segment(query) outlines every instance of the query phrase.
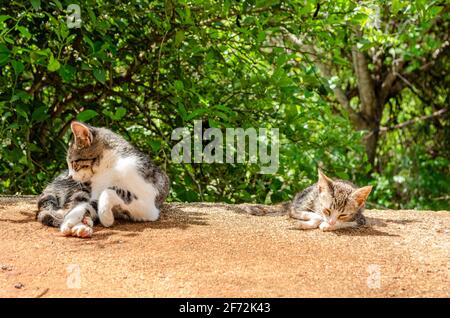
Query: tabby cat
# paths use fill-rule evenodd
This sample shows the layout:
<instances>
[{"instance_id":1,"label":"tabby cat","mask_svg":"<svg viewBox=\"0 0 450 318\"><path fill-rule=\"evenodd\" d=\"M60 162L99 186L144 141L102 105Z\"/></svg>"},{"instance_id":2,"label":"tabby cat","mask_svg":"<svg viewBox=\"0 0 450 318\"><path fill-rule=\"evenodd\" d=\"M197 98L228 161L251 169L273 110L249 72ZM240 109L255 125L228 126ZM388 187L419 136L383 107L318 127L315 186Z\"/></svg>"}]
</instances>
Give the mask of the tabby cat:
<instances>
[{"instance_id":1,"label":"tabby cat","mask_svg":"<svg viewBox=\"0 0 450 318\"><path fill-rule=\"evenodd\" d=\"M334 230L342 227L358 225L358 227L367 223L363 214L366 200L372 190L372 186L367 186L360 188L348 181L340 180L332 180L319 170L319 175L318 182L296 195L290 206L289 213L290 217L300 220L299 225L300 229L312 229L319 228L324 231Z\"/></svg>"},{"instance_id":2,"label":"tabby cat","mask_svg":"<svg viewBox=\"0 0 450 318\"><path fill-rule=\"evenodd\" d=\"M46 187L38 201L38 208L37 219L45 225L60 227L61 232L67 236L88 237L92 235L94 222L98 219L103 226L108 227L113 225L115 218L123 218L135 221L154 221L159 218L160 208L169 193L169 177L145 155L120 136L105 128L98 128L76 121L71 124L71 128L74 137L70 143L67 155L68 170L64 172Z\"/></svg>"}]
</instances>

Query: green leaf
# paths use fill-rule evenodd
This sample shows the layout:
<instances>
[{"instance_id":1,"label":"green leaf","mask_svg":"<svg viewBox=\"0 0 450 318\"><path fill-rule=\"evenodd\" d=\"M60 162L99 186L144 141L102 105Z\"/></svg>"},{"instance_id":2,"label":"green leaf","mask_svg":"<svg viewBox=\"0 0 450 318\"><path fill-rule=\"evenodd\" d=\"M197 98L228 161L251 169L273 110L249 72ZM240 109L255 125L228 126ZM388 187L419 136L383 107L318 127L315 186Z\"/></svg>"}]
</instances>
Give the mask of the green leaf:
<instances>
[{"instance_id":1,"label":"green leaf","mask_svg":"<svg viewBox=\"0 0 450 318\"><path fill-rule=\"evenodd\" d=\"M34 10L39 10L41 7L41 1L39 0L32 0L30 1L32 6Z\"/></svg>"},{"instance_id":2,"label":"green leaf","mask_svg":"<svg viewBox=\"0 0 450 318\"><path fill-rule=\"evenodd\" d=\"M22 73L25 68L25 67L22 62L18 61L11 61L12 66L14 70L14 73L16 73L16 76L19 76L21 72Z\"/></svg>"},{"instance_id":3,"label":"green leaf","mask_svg":"<svg viewBox=\"0 0 450 318\"><path fill-rule=\"evenodd\" d=\"M150 140L149 142L153 152L156 153L160 150L161 146L161 141L159 140Z\"/></svg>"},{"instance_id":4,"label":"green leaf","mask_svg":"<svg viewBox=\"0 0 450 318\"><path fill-rule=\"evenodd\" d=\"M52 55L52 54L49 48L47 48L43 50L34 51L34 53L40 55L48 57L51 55Z\"/></svg>"},{"instance_id":5,"label":"green leaf","mask_svg":"<svg viewBox=\"0 0 450 318\"><path fill-rule=\"evenodd\" d=\"M47 106L42 106L33 111L32 118L33 121L37 122L41 122L47 118L48 117L47 112Z\"/></svg>"},{"instance_id":6,"label":"green leaf","mask_svg":"<svg viewBox=\"0 0 450 318\"><path fill-rule=\"evenodd\" d=\"M269 7L279 3L279 0L256 0L255 8Z\"/></svg>"},{"instance_id":7,"label":"green leaf","mask_svg":"<svg viewBox=\"0 0 450 318\"><path fill-rule=\"evenodd\" d=\"M175 39L175 45L178 46L180 45L185 38L185 36L184 31L180 30L176 32Z\"/></svg>"},{"instance_id":8,"label":"green leaf","mask_svg":"<svg viewBox=\"0 0 450 318\"><path fill-rule=\"evenodd\" d=\"M12 97L10 101L13 102L17 101L18 100L26 101L30 99L32 96L25 91L21 90L16 90L16 94L13 96Z\"/></svg>"},{"instance_id":9,"label":"green leaf","mask_svg":"<svg viewBox=\"0 0 450 318\"><path fill-rule=\"evenodd\" d=\"M121 107L120 107L118 108L117 108L114 116L114 120L119 120L123 118L126 114L126 112L127 112L125 108Z\"/></svg>"},{"instance_id":10,"label":"green leaf","mask_svg":"<svg viewBox=\"0 0 450 318\"><path fill-rule=\"evenodd\" d=\"M83 111L77 115L77 120L84 122L88 121L93 118L94 118L99 115L98 114L96 111L92 110L87 110Z\"/></svg>"},{"instance_id":11,"label":"green leaf","mask_svg":"<svg viewBox=\"0 0 450 318\"><path fill-rule=\"evenodd\" d=\"M345 180L349 179L349 175L347 173L340 171L341 172L336 172L336 176L344 180Z\"/></svg>"},{"instance_id":12,"label":"green leaf","mask_svg":"<svg viewBox=\"0 0 450 318\"><path fill-rule=\"evenodd\" d=\"M89 5L87 9L89 17L91 19L91 23L92 22L95 24L97 20L97 18L94 12L90 6Z\"/></svg>"},{"instance_id":13,"label":"green leaf","mask_svg":"<svg viewBox=\"0 0 450 318\"><path fill-rule=\"evenodd\" d=\"M111 111L107 110L103 110L103 112L102 113L110 118L115 121L119 121L120 120L125 116L127 111L126 108L122 107L120 107L116 109L115 113L114 113Z\"/></svg>"},{"instance_id":14,"label":"green leaf","mask_svg":"<svg viewBox=\"0 0 450 318\"><path fill-rule=\"evenodd\" d=\"M55 4L59 10L63 10L63 8L60 1L56 0L51 1L54 3L55 3Z\"/></svg>"},{"instance_id":15,"label":"green leaf","mask_svg":"<svg viewBox=\"0 0 450 318\"><path fill-rule=\"evenodd\" d=\"M93 53L94 51L95 53L95 47L93 42L90 38L85 35L83 37L84 42L86 42L90 47Z\"/></svg>"},{"instance_id":16,"label":"green leaf","mask_svg":"<svg viewBox=\"0 0 450 318\"><path fill-rule=\"evenodd\" d=\"M29 148L31 152L43 152L43 149L34 144L29 144Z\"/></svg>"},{"instance_id":17,"label":"green leaf","mask_svg":"<svg viewBox=\"0 0 450 318\"><path fill-rule=\"evenodd\" d=\"M186 119L186 121L188 121L192 119L196 118L208 112L208 109L204 108L198 108L200 109L196 109L189 114Z\"/></svg>"},{"instance_id":18,"label":"green leaf","mask_svg":"<svg viewBox=\"0 0 450 318\"><path fill-rule=\"evenodd\" d=\"M31 39L31 34L27 28L23 26L18 26L17 29L21 34L23 36L27 39Z\"/></svg>"},{"instance_id":19,"label":"green leaf","mask_svg":"<svg viewBox=\"0 0 450 318\"><path fill-rule=\"evenodd\" d=\"M184 89L184 85L182 81L178 80L177 79L174 83L174 85L178 92L179 91L180 91Z\"/></svg>"},{"instance_id":20,"label":"green leaf","mask_svg":"<svg viewBox=\"0 0 450 318\"><path fill-rule=\"evenodd\" d=\"M7 63L9 59L10 53L9 49L4 45L5 44L0 43L0 65L3 65Z\"/></svg>"},{"instance_id":21,"label":"green leaf","mask_svg":"<svg viewBox=\"0 0 450 318\"><path fill-rule=\"evenodd\" d=\"M58 60L54 58L53 53L50 57L49 62L47 66L47 69L51 72L57 71L60 67L60 64Z\"/></svg>"},{"instance_id":22,"label":"green leaf","mask_svg":"<svg viewBox=\"0 0 450 318\"><path fill-rule=\"evenodd\" d=\"M105 70L101 69L94 69L93 72L94 77L100 82L103 84L105 83L106 79L106 74Z\"/></svg>"},{"instance_id":23,"label":"green leaf","mask_svg":"<svg viewBox=\"0 0 450 318\"><path fill-rule=\"evenodd\" d=\"M185 121L187 120L187 112L185 107L182 103L178 103L178 114L180 115L184 122Z\"/></svg>"},{"instance_id":24,"label":"green leaf","mask_svg":"<svg viewBox=\"0 0 450 318\"><path fill-rule=\"evenodd\" d=\"M22 117L28 120L28 115L27 110L28 112L28 107L24 104L17 104L15 108L17 115Z\"/></svg>"},{"instance_id":25,"label":"green leaf","mask_svg":"<svg viewBox=\"0 0 450 318\"><path fill-rule=\"evenodd\" d=\"M10 17L12 16L7 15L0 15L0 23L1 23L13 17Z\"/></svg>"},{"instance_id":26,"label":"green leaf","mask_svg":"<svg viewBox=\"0 0 450 318\"><path fill-rule=\"evenodd\" d=\"M65 24L61 24L60 27L59 33L61 37L61 39L65 39L69 36L70 32L68 28Z\"/></svg>"},{"instance_id":27,"label":"green leaf","mask_svg":"<svg viewBox=\"0 0 450 318\"><path fill-rule=\"evenodd\" d=\"M73 66L66 64L68 65L63 65L58 71L58 73L62 78L65 82L70 82L75 79L76 70Z\"/></svg>"},{"instance_id":28,"label":"green leaf","mask_svg":"<svg viewBox=\"0 0 450 318\"><path fill-rule=\"evenodd\" d=\"M69 44L73 42L73 41L77 36L77 34L72 34L68 36L65 42L67 44Z\"/></svg>"},{"instance_id":29,"label":"green leaf","mask_svg":"<svg viewBox=\"0 0 450 318\"><path fill-rule=\"evenodd\" d=\"M231 5L231 0L225 0L224 2L223 9L223 13L224 13L227 18L228 16L228 15Z\"/></svg>"},{"instance_id":30,"label":"green leaf","mask_svg":"<svg viewBox=\"0 0 450 318\"><path fill-rule=\"evenodd\" d=\"M257 43L261 43L265 40L266 36L266 33L263 31L262 31L258 33L257 39Z\"/></svg>"}]
</instances>

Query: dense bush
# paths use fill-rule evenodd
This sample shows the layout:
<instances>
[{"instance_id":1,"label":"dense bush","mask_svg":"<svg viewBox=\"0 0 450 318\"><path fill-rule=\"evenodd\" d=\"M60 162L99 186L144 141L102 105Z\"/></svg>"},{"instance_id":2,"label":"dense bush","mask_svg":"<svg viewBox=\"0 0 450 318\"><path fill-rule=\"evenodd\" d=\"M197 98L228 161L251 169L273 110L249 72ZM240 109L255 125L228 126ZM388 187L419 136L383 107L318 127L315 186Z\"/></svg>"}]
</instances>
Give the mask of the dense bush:
<instances>
[{"instance_id":1,"label":"dense bush","mask_svg":"<svg viewBox=\"0 0 450 318\"><path fill-rule=\"evenodd\" d=\"M359 84L345 51L357 47L369 57L373 48L382 47L387 58L381 63L389 68L394 57L406 56L404 79L422 66L445 40L439 30L434 29L433 21L448 22L448 8L438 3L395 1L396 8L387 6L383 1L372 1L361 4L345 1L320 6L318 1L194 1L176 0L156 1L45 1L33 0L0 4L0 193L36 194L64 167L69 123L76 118L94 125L110 127L147 153L168 172L172 181L171 201L277 202L290 199L295 192L316 180L317 165L333 176L376 185L371 198L374 206L449 209L449 135L448 114L418 121L401 128L389 130L380 135L375 160L367 156L367 127L357 127L351 115L358 110L358 93L348 89L349 108L343 109L337 101L336 88ZM280 166L276 174L260 174L258 164L174 164L171 159L171 149L178 142L171 140L172 131L178 127L188 127L192 132L194 120L202 120L204 127L280 128ZM437 59L445 72L438 75L440 84L432 87L400 87L397 93L388 96L388 106L376 124L390 127L419 116L432 114L448 103L448 62L445 57ZM416 32L415 36L405 37L397 31L377 29L365 32L358 38L350 36L350 30L365 28L375 6L382 11L381 18L396 10L402 22L409 21L407 32ZM336 74L327 78L326 72L321 72L316 53L294 47L285 40L285 32L310 35L332 61ZM75 2L81 7L81 28L68 28L66 7ZM416 96L418 91L433 95L433 105ZM375 62L367 67L371 72L378 67ZM429 39L427 43L418 42L420 38Z\"/></svg>"}]
</instances>

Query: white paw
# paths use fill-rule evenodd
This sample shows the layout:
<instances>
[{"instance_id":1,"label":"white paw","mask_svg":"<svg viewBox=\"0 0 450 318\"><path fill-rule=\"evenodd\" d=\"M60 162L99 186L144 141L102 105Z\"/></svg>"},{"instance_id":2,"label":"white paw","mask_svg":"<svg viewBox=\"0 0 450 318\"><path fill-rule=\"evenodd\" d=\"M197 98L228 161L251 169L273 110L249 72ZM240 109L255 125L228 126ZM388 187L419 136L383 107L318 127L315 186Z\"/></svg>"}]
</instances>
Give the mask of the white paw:
<instances>
[{"instance_id":1,"label":"white paw","mask_svg":"<svg viewBox=\"0 0 450 318\"><path fill-rule=\"evenodd\" d=\"M107 210L107 212L105 211L99 211L99 219L101 224L105 227L109 227L113 225L114 221L114 217L112 212L110 211L112 210Z\"/></svg>"},{"instance_id":2,"label":"white paw","mask_svg":"<svg viewBox=\"0 0 450 318\"><path fill-rule=\"evenodd\" d=\"M334 228L335 227L331 225L326 222L322 222L319 227L321 229L319 230L326 231L332 231Z\"/></svg>"},{"instance_id":3,"label":"white paw","mask_svg":"<svg viewBox=\"0 0 450 318\"><path fill-rule=\"evenodd\" d=\"M93 232L93 228L85 224L81 223L79 223L73 227L71 232L72 236L83 238L87 238L92 236Z\"/></svg>"},{"instance_id":4,"label":"white paw","mask_svg":"<svg viewBox=\"0 0 450 318\"><path fill-rule=\"evenodd\" d=\"M149 212L143 220L144 221L149 221L153 222L158 220L160 215L160 210L156 208L154 208Z\"/></svg>"},{"instance_id":5,"label":"white paw","mask_svg":"<svg viewBox=\"0 0 450 318\"><path fill-rule=\"evenodd\" d=\"M72 234L72 229L74 226L75 225L72 220L65 220L60 227L60 231L66 236L71 236Z\"/></svg>"},{"instance_id":6,"label":"white paw","mask_svg":"<svg viewBox=\"0 0 450 318\"><path fill-rule=\"evenodd\" d=\"M87 216L83 218L82 223L92 228L94 224L94 223L91 217Z\"/></svg>"},{"instance_id":7,"label":"white paw","mask_svg":"<svg viewBox=\"0 0 450 318\"><path fill-rule=\"evenodd\" d=\"M298 229L303 230L307 230L317 228L317 225L315 226L307 222L303 222L301 221L297 223L298 227Z\"/></svg>"}]
</instances>

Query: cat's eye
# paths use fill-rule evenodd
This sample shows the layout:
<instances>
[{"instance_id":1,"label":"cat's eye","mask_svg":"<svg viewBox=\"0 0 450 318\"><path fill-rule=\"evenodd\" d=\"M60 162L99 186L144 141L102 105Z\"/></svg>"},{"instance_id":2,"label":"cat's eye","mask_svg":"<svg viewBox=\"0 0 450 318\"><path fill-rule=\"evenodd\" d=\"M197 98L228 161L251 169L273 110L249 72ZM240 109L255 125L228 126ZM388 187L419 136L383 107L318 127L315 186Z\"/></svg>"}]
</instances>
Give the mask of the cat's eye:
<instances>
[{"instance_id":1,"label":"cat's eye","mask_svg":"<svg viewBox=\"0 0 450 318\"><path fill-rule=\"evenodd\" d=\"M83 169L87 169L91 168L91 163L87 164L85 163L81 163L77 160L75 161L73 161L71 165L72 165L72 168L76 171L78 171Z\"/></svg>"},{"instance_id":2,"label":"cat's eye","mask_svg":"<svg viewBox=\"0 0 450 318\"><path fill-rule=\"evenodd\" d=\"M331 210L327 208L326 207L323 211L324 214L328 216L331 215Z\"/></svg>"},{"instance_id":3,"label":"cat's eye","mask_svg":"<svg viewBox=\"0 0 450 318\"><path fill-rule=\"evenodd\" d=\"M348 217L350 215L346 214L341 214L341 216L340 214L338 218L340 219L344 219Z\"/></svg>"}]
</instances>

